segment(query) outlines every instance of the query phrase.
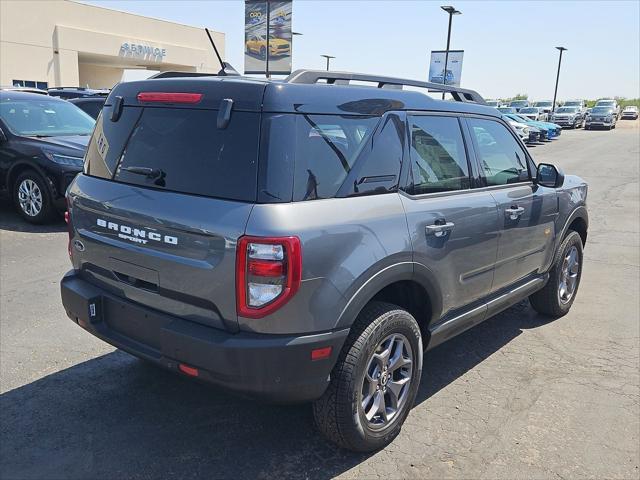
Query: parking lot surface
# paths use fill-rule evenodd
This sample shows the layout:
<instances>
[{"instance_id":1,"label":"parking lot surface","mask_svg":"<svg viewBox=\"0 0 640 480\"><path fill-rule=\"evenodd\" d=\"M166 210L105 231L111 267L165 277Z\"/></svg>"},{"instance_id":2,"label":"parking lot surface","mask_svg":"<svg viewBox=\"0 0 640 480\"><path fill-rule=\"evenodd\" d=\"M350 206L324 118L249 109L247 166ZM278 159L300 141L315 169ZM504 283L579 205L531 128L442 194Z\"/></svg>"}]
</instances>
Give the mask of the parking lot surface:
<instances>
[{"instance_id":1,"label":"parking lot surface","mask_svg":"<svg viewBox=\"0 0 640 480\"><path fill-rule=\"evenodd\" d=\"M554 322L537 315L525 301L428 353L416 404L398 438L385 450L372 454L352 454L330 445L313 429L310 406L281 407L256 403L157 369L97 340L67 319L60 302L58 282L69 266L66 249L67 237L64 223L33 228L20 220L4 199L0 206L0 478L240 478L332 478L638 478L640 459L639 185L640 135L637 121L620 121L614 131L565 131L557 141L529 148L537 162L550 162L589 181L590 225L582 281L576 302L568 315Z\"/></svg>"}]
</instances>

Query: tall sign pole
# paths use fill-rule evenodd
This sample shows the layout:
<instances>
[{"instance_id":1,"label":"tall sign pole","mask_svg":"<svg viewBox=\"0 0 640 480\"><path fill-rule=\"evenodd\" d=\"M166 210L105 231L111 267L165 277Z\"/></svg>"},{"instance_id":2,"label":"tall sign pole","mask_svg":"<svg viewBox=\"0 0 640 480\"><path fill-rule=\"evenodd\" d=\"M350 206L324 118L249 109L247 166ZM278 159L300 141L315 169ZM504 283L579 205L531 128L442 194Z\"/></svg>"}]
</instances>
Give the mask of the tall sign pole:
<instances>
[{"instance_id":1,"label":"tall sign pole","mask_svg":"<svg viewBox=\"0 0 640 480\"><path fill-rule=\"evenodd\" d=\"M559 56L559 60L557 72L556 82L555 86L553 102L552 109L552 113L555 112L557 93L561 64L562 56L564 51L567 50L565 47L556 47L560 52Z\"/></svg>"},{"instance_id":2,"label":"tall sign pole","mask_svg":"<svg viewBox=\"0 0 640 480\"><path fill-rule=\"evenodd\" d=\"M450 46L451 29L452 25L452 16L463 13L459 11L452 6L441 6L441 9L448 13L449 15L447 42L445 57L445 60L443 76L443 85L446 85L447 81L447 73L448 61ZM443 91L442 95L442 99L445 100L445 92Z\"/></svg>"}]
</instances>

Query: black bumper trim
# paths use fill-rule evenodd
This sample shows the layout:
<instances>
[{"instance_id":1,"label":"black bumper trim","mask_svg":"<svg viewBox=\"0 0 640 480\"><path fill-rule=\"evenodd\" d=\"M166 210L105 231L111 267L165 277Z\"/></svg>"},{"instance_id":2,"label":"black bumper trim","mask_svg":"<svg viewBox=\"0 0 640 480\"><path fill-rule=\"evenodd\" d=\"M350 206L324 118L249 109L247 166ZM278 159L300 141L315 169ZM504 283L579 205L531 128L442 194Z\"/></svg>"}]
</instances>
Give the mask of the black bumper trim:
<instances>
[{"instance_id":1,"label":"black bumper trim","mask_svg":"<svg viewBox=\"0 0 640 480\"><path fill-rule=\"evenodd\" d=\"M319 398L327 388L329 376L348 334L349 329L301 336L255 334L249 332L231 333L166 314L118 297L89 283L71 271L61 279L61 296L67 315L88 332L118 348L179 373L178 365L182 363L198 368L198 378L243 394L279 403L293 403L309 401ZM311 349L332 346L331 356L327 359L311 361Z\"/></svg>"}]
</instances>

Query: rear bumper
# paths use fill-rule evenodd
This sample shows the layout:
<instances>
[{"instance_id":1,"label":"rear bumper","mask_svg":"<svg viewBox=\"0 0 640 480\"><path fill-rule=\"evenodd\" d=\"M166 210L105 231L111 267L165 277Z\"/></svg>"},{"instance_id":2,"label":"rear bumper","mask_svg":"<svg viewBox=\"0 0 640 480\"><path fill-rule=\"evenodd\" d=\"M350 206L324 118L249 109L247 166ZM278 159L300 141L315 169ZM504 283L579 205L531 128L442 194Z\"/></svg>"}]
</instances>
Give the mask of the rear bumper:
<instances>
[{"instance_id":1,"label":"rear bumper","mask_svg":"<svg viewBox=\"0 0 640 480\"><path fill-rule=\"evenodd\" d=\"M289 403L305 402L320 398L328 385L328 378L348 334L348 329L332 332L301 336L266 335L245 332L233 334L168 315L115 296L85 281L71 271L61 279L61 297L67 315L76 323L93 335L118 348L181 374L180 363L198 369L197 378L247 395L274 402ZM332 352L328 359L311 361L311 350L331 346Z\"/></svg>"}]
</instances>

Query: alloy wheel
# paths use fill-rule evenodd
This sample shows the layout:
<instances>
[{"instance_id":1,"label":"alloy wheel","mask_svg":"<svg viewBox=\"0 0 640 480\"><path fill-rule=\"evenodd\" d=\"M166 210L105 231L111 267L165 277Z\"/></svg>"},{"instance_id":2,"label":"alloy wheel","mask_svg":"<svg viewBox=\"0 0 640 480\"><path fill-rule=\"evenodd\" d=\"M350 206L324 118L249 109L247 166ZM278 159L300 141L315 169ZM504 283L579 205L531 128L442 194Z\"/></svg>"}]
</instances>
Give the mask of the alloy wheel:
<instances>
[{"instance_id":1,"label":"alloy wheel","mask_svg":"<svg viewBox=\"0 0 640 480\"><path fill-rule=\"evenodd\" d=\"M401 334L391 334L380 342L367 363L367 367L364 375L361 392L361 408L370 428L374 430L382 430L392 424L406 403L409 394L413 368L413 350L407 338Z\"/></svg>"},{"instance_id":2,"label":"alloy wheel","mask_svg":"<svg viewBox=\"0 0 640 480\"><path fill-rule=\"evenodd\" d=\"M18 188L18 199L20 207L24 213L30 217L35 217L42 211L43 197L42 193L36 182L29 178L25 178L20 184Z\"/></svg>"},{"instance_id":3,"label":"alloy wheel","mask_svg":"<svg viewBox=\"0 0 640 480\"><path fill-rule=\"evenodd\" d=\"M564 304L568 303L572 298L575 293L578 281L578 277L580 269L580 264L579 255L577 247L572 246L565 255L562 265L558 290L558 294L561 302Z\"/></svg>"}]
</instances>

